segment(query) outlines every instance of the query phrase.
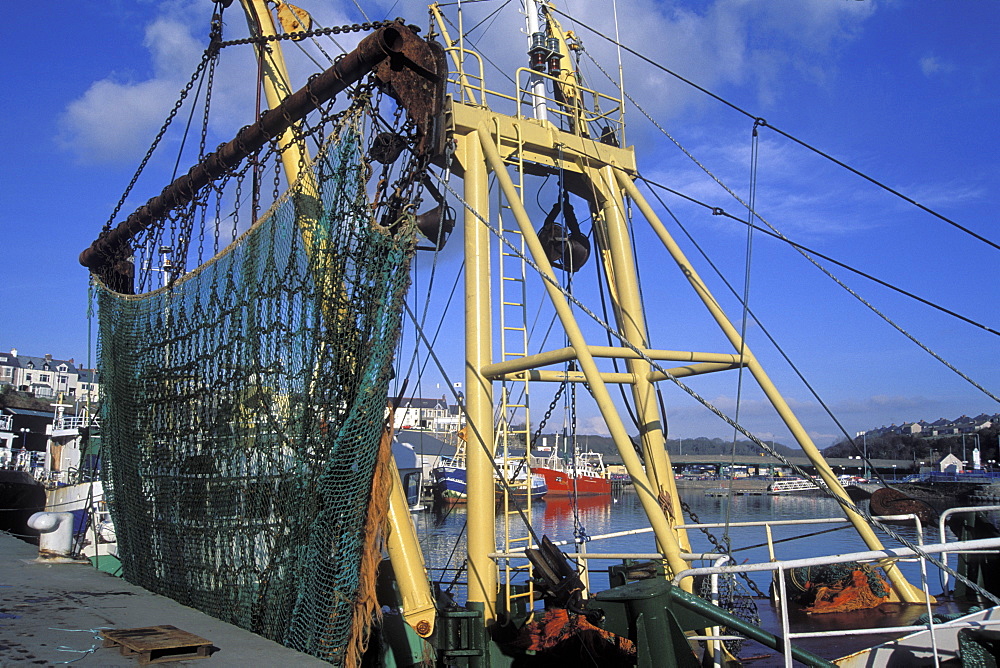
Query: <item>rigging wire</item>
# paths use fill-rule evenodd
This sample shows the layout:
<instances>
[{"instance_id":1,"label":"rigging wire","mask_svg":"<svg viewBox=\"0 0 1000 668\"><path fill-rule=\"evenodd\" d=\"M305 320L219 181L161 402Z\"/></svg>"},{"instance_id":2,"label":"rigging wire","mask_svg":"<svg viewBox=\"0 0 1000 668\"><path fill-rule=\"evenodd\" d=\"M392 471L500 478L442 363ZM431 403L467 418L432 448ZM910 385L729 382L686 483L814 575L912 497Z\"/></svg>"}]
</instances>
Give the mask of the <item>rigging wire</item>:
<instances>
[{"instance_id":1,"label":"rigging wire","mask_svg":"<svg viewBox=\"0 0 1000 668\"><path fill-rule=\"evenodd\" d=\"M464 33L463 37L467 40L471 34L483 24L490 20L490 27L496 19L500 11L504 9L512 0L505 0L505 2L475 25Z\"/></svg>"},{"instance_id":2,"label":"rigging wire","mask_svg":"<svg viewBox=\"0 0 1000 668\"><path fill-rule=\"evenodd\" d=\"M738 424L742 405L743 383L745 364L743 363L746 351L746 339L748 319L753 248L753 226L748 224L746 243L743 292L741 315L739 358L740 362L737 372L737 383L734 419ZM755 120L752 130L750 168L750 179L748 199L750 204L747 223L752 222L752 214L756 200L759 151L759 139L758 124ZM732 497L735 474L735 464L738 439L738 433L734 428L730 459L730 475L728 489L728 495ZM731 555L731 544L730 529L732 504L726 504L725 523L723 539L727 549Z\"/></svg>"},{"instance_id":3,"label":"rigging wire","mask_svg":"<svg viewBox=\"0 0 1000 668\"><path fill-rule=\"evenodd\" d=\"M449 388L453 397L466 417L467 426L474 434L481 447L487 455L496 475L496 481L504 487L508 486L505 476L497 463L493 460L492 455L489 451L483 437L474 421L469 420L464 403L459 398L454 386L442 362L428 342L425 334L417 321L416 316L405 301L403 307L407 315L414 324L416 331L427 347L430 355ZM511 499L517 511L536 544L541 542L530 519L526 514L524 508L518 503L516 498L512 496ZM455 194L448 183L442 182L445 188ZM517 250L511 245L511 249ZM471 442L467 440L467 446Z\"/></svg>"},{"instance_id":4,"label":"rigging wire","mask_svg":"<svg viewBox=\"0 0 1000 668\"><path fill-rule=\"evenodd\" d=\"M469 39L470 44L474 47L481 58L493 66L494 69L509 82L517 86L517 81L491 59L479 50L478 44L474 40ZM455 30L458 31L458 27L446 15L442 14L442 16L447 24ZM463 0L464 3L470 0ZM464 34L461 38L465 38Z\"/></svg>"},{"instance_id":5,"label":"rigging wire","mask_svg":"<svg viewBox=\"0 0 1000 668\"><path fill-rule=\"evenodd\" d=\"M956 374L1000 404L1000 398L967 375L930 348L843 282L798 245L789 242L791 246L818 269L887 323ZM737 194L702 164L629 95L625 92L621 91L654 126L732 197L749 210L752 215L763 223L779 238L786 240L788 239L759 213L755 211ZM604 74L609 75L594 61Z\"/></svg>"},{"instance_id":6,"label":"rigging wire","mask_svg":"<svg viewBox=\"0 0 1000 668\"><path fill-rule=\"evenodd\" d=\"M990 327L950 309L906 290L866 272L822 253L812 248L796 242L764 227L754 225L726 211L721 207L716 207L640 175L636 178L649 186L661 189L689 202L707 209L714 215L730 219L740 223L753 225L754 230L828 262L904 296L996 336L1000 336L1000 331Z\"/></svg>"},{"instance_id":7,"label":"rigging wire","mask_svg":"<svg viewBox=\"0 0 1000 668\"><path fill-rule=\"evenodd\" d=\"M863 519L867 524L880 530L939 568L950 574L984 597L1000 605L1000 598L956 571L933 555L927 553L885 523L876 519L853 502L834 494L825 483L808 475L806 471L746 429L735 421L639 348L623 337L615 333L622 345L630 350L649 365L711 412L744 435L757 446L831 497L846 510ZM447 184L442 184L460 203L496 237L514 253L520 255L546 283L550 284L565 297L568 303L572 303L598 325L607 331L613 332L612 327L578 299L568 294L555 278L545 273L537 263L524 255L496 228ZM528 530L534 534L533 528L528 524Z\"/></svg>"},{"instance_id":8,"label":"rigging wire","mask_svg":"<svg viewBox=\"0 0 1000 668\"><path fill-rule=\"evenodd\" d=\"M1000 336L999 331L929 300L901 288L861 270L833 258L811 248L793 241L779 233L756 225L755 230L782 241L787 244L838 266L900 294L965 322L992 334ZM727 212L724 208L711 205L686 194L651 180L640 174L636 177L651 186L660 188L692 203L710 210L715 215L726 217L742 224L748 224L742 219ZM666 136L705 172L732 194L726 187L663 128L630 96L622 90L626 96L660 132ZM613 81L608 73L587 52L588 56L609 80ZM754 212L753 217L765 222L758 213ZM738 202L746 206L739 198L734 195Z\"/></svg>"},{"instance_id":9,"label":"rigging wire","mask_svg":"<svg viewBox=\"0 0 1000 668\"><path fill-rule=\"evenodd\" d=\"M834 413L779 343L751 309L747 306L748 313L769 341L832 420L859 454L863 454L860 448ZM712 269L737 300L741 300L739 294L722 272L688 230L656 192L649 190L667 212ZM873 466L865 454L864 459L873 470L883 486L889 487L889 484Z\"/></svg>"},{"instance_id":10,"label":"rigging wire","mask_svg":"<svg viewBox=\"0 0 1000 668\"><path fill-rule=\"evenodd\" d=\"M1000 244L984 237L942 214L920 203L897 190L802 140L768 123L762 118L751 113L731 102L669 69L644 55L550 5L546 5L545 10L554 12L568 18L603 39L630 53L638 58L753 120L763 127L767 127L782 136L866 180L878 187L896 196L995 249L1000 250Z\"/></svg>"}]
</instances>

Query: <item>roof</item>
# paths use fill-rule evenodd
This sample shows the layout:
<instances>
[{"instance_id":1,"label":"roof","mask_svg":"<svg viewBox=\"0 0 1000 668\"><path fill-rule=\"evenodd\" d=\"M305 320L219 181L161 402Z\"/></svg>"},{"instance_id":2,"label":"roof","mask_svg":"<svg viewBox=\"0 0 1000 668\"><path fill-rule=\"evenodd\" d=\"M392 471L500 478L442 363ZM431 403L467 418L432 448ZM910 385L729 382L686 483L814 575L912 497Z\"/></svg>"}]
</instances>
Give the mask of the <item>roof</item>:
<instances>
[{"instance_id":1,"label":"roof","mask_svg":"<svg viewBox=\"0 0 1000 668\"><path fill-rule=\"evenodd\" d=\"M426 432L406 430L399 430L395 432L396 438L401 442L411 445L418 455L437 456L452 456L455 452L455 446L447 444L437 438Z\"/></svg>"},{"instance_id":2,"label":"roof","mask_svg":"<svg viewBox=\"0 0 1000 668\"><path fill-rule=\"evenodd\" d=\"M21 367L17 357L8 353L0 353L0 365L4 366L13 367Z\"/></svg>"},{"instance_id":3,"label":"roof","mask_svg":"<svg viewBox=\"0 0 1000 668\"><path fill-rule=\"evenodd\" d=\"M448 407L447 400L443 397L433 399L414 397L404 398L400 401L399 407L407 407L421 409L438 409L442 410Z\"/></svg>"},{"instance_id":4,"label":"roof","mask_svg":"<svg viewBox=\"0 0 1000 668\"><path fill-rule=\"evenodd\" d=\"M57 367L64 364L67 366L66 373L77 373L74 361L68 360L61 360L53 358L29 356L27 355L17 355L21 368L32 368L38 370L44 370L46 364L50 365L48 370L52 372L58 372Z\"/></svg>"},{"instance_id":5,"label":"roof","mask_svg":"<svg viewBox=\"0 0 1000 668\"><path fill-rule=\"evenodd\" d=\"M27 416L42 417L50 419L54 418L54 412L49 412L26 409L16 408L7 406L2 409L13 415L22 415Z\"/></svg>"},{"instance_id":6,"label":"roof","mask_svg":"<svg viewBox=\"0 0 1000 668\"><path fill-rule=\"evenodd\" d=\"M87 383L98 382L98 373L96 369L85 369L81 368L76 370L78 377L78 381Z\"/></svg>"}]
</instances>

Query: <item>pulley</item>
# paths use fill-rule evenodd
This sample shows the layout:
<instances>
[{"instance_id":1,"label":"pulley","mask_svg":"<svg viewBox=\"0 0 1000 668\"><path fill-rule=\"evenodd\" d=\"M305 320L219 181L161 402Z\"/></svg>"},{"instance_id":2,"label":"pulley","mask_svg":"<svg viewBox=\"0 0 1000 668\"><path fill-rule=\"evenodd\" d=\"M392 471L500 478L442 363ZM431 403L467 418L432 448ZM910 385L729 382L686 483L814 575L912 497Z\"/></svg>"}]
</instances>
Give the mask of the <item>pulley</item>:
<instances>
[{"instance_id":1,"label":"pulley","mask_svg":"<svg viewBox=\"0 0 1000 668\"><path fill-rule=\"evenodd\" d=\"M454 227L456 220L455 211L447 202L441 193L433 184L429 176L425 174L422 181L427 191L438 205L423 213L416 216L415 224L419 231L432 243L432 247L418 247L418 250L442 250Z\"/></svg>"},{"instance_id":2,"label":"pulley","mask_svg":"<svg viewBox=\"0 0 1000 668\"><path fill-rule=\"evenodd\" d=\"M589 238L580 231L578 222L567 192L563 191L562 199L554 204L538 233L538 237L546 255L553 267L575 273L588 261L591 250ZM556 222L557 215L562 211L564 224Z\"/></svg>"},{"instance_id":3,"label":"pulley","mask_svg":"<svg viewBox=\"0 0 1000 668\"><path fill-rule=\"evenodd\" d=\"M436 206L428 211L416 216L415 224L418 229L434 246L428 249L439 250L443 248L455 225L456 219L454 209L445 204Z\"/></svg>"},{"instance_id":4,"label":"pulley","mask_svg":"<svg viewBox=\"0 0 1000 668\"><path fill-rule=\"evenodd\" d=\"M369 150L369 156L378 162L384 164L390 164L396 161L403 150L407 145L406 139L397 133L385 131L376 135Z\"/></svg>"}]
</instances>

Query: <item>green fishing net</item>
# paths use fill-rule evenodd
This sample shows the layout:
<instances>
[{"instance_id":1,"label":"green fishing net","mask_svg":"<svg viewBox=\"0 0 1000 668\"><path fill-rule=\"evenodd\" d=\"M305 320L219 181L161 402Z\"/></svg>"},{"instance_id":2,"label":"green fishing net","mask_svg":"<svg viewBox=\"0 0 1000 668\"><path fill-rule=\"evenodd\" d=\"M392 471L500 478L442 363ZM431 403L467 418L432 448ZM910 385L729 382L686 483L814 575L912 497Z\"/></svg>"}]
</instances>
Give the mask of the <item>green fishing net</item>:
<instances>
[{"instance_id":1,"label":"green fishing net","mask_svg":"<svg viewBox=\"0 0 1000 668\"><path fill-rule=\"evenodd\" d=\"M125 577L132 582L264 636L335 663L342 662L354 620L352 610L359 590L359 562L366 540L364 529L379 442L386 419L386 400L392 352L397 341L414 237L411 226L390 231L375 225L365 186L368 175L360 131L348 122L337 139L327 144L310 168L312 184L286 196L224 252L168 287L136 297L99 289L105 483Z\"/></svg>"}]
</instances>

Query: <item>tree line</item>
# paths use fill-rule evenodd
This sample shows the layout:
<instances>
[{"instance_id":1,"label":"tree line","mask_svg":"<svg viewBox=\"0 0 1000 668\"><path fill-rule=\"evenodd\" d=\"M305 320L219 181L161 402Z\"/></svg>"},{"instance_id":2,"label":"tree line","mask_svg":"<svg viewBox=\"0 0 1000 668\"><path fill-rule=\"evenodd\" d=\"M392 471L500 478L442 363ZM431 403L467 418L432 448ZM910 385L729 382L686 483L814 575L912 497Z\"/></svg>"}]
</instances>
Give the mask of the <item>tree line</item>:
<instances>
[{"instance_id":1,"label":"tree line","mask_svg":"<svg viewBox=\"0 0 1000 668\"><path fill-rule=\"evenodd\" d=\"M972 464L973 451L978 444L980 451L980 458L984 466L992 460L994 469L1000 459L998 452L998 436L1000 428L992 427L980 430L974 434L950 435L928 437L917 435L888 433L854 438L852 442L845 438L822 451L826 458L855 457L867 453L868 459L897 459L910 460L916 463L923 461L928 465L939 460L948 454L952 454Z\"/></svg>"}]
</instances>

